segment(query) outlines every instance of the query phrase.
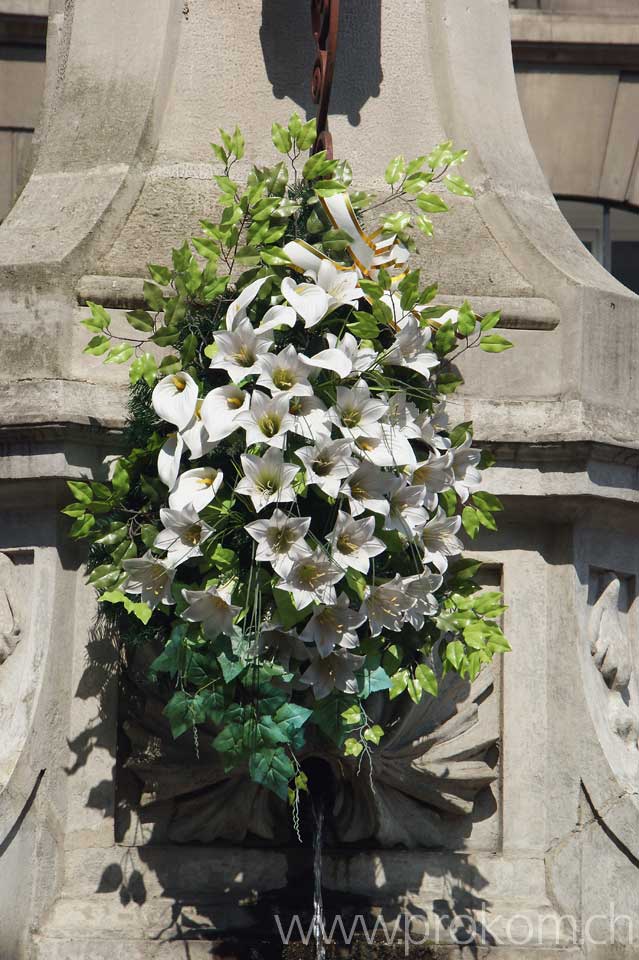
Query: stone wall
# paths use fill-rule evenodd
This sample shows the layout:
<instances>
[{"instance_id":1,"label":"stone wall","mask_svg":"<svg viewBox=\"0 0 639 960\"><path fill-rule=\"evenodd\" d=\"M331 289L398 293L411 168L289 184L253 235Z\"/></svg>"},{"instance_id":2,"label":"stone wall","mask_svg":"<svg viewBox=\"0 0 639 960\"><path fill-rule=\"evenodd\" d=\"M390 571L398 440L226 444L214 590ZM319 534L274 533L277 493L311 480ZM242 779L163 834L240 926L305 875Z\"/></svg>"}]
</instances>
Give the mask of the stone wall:
<instances>
[{"instance_id":1,"label":"stone wall","mask_svg":"<svg viewBox=\"0 0 639 960\"><path fill-rule=\"evenodd\" d=\"M359 180L375 188L388 155L420 152L449 136L470 149L466 176L478 188L475 202L456 205L422 255L425 275L439 280L443 298L468 298L482 312L500 303L516 349L500 358L498 379L490 356L472 358L456 408L499 457L489 485L508 505L501 533L479 548L494 583L502 583L509 603L504 626L514 648L479 690L458 691L431 719L436 730L447 724L446 710L463 714L460 735L447 747L462 793L473 778L456 761L496 742L483 794L469 804L449 842L377 842L329 852L323 878L332 902L393 917L403 910L422 916L483 909L502 958L518 957L528 925L547 919L532 957L611 958L610 948L588 942L585 920L614 902L637 920L637 800L635 579L637 575L637 300L591 259L560 215L529 143L517 97L510 50L507 0L353 1L345 6L331 127L337 150L350 157ZM0 766L0 957L36 960L215 956L211 942L243 934L248 944L273 935L273 913L307 903L308 852L284 843L265 850L252 841L212 844L197 830L179 837L130 800L141 781L122 768L122 710L118 704L114 639L96 627L93 593L82 581L82 553L69 544L59 511L66 477L103 476L116 447L126 391L124 378L81 356L83 302L89 298L120 310L137 303L145 262L162 262L171 246L190 234L213 203L209 143L216 127L241 122L255 160L266 161L271 121L310 107L307 86L312 56L306 5L294 0L178 0L52 0L47 57L46 104L36 170L0 231L0 275L4 362L0 374L1 473L0 618L0 710L6 733ZM223 812L229 798L214 794L196 813L204 823ZM396 810L397 826L418 835L425 817ZM183 763L205 791L207 772L184 748ZM577 917L576 940L554 929L563 913ZM446 931L450 945L461 935L454 924ZM636 946L616 953L631 958Z\"/></svg>"}]
</instances>

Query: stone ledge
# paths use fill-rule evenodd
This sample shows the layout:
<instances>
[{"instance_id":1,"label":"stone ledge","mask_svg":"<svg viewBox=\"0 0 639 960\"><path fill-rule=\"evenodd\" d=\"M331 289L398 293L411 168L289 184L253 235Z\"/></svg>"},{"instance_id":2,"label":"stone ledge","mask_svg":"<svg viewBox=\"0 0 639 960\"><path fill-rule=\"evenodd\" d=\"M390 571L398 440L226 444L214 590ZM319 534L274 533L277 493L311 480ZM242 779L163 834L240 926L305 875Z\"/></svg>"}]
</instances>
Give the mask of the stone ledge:
<instances>
[{"instance_id":1,"label":"stone ledge","mask_svg":"<svg viewBox=\"0 0 639 960\"><path fill-rule=\"evenodd\" d=\"M559 310L553 302L545 298L525 297L478 297L468 296L468 301L475 312L482 315L499 309L503 312L500 327L512 329L537 330L552 330L558 325L560 318ZM84 305L90 300L110 309L135 309L145 307L142 278L96 275L87 275L80 278L76 288L76 294L79 304ZM465 297L442 293L435 299L435 303L461 305Z\"/></svg>"}]
</instances>

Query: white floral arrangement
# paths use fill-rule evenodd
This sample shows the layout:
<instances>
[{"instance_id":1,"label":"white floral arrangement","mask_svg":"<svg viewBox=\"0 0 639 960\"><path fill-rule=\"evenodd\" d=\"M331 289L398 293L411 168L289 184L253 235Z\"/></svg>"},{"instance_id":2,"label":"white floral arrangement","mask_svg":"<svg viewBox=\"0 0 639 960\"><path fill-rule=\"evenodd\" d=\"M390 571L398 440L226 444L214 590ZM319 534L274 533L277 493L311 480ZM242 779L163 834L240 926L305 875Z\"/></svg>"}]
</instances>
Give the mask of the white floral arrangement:
<instances>
[{"instance_id":1,"label":"white floral arrangement","mask_svg":"<svg viewBox=\"0 0 639 960\"><path fill-rule=\"evenodd\" d=\"M503 609L501 593L480 591L473 577L480 564L462 556L461 529L473 538L481 526L494 530L499 499L479 489L488 457L472 446L472 424L450 424L445 399L462 381L455 360L472 345L494 354L512 345L494 331L500 314L477 317L469 306L435 305L436 285L421 286L420 272L409 268L414 226L427 238L433 233L430 215L448 209L434 184L462 197L473 191L453 170L466 156L447 142L410 163L397 156L385 170L390 193L381 199L350 191L350 165L317 152L298 170L299 158L314 140L314 121L305 124L294 114L287 127L273 124L273 143L290 161L251 170L244 186L231 177L245 150L238 129L212 148L225 169L217 178L222 207L219 221L202 220L203 235L173 251L173 267L151 266L145 293L148 309L129 311L126 318L140 337L119 338L112 333L110 314L94 302L84 323L93 335L85 351L110 363L130 362L131 414L125 438L129 451L117 461L109 482L71 481L75 501L63 511L74 519L71 536L91 540L90 580L111 612L123 647L145 644L156 653L149 677L166 691L165 714L175 737L202 726L229 769L245 763L250 777L295 805L307 784L303 758L329 749L373 766L385 729L371 720L370 697L405 697L407 705L438 694L439 676L453 670L472 680L493 656L509 648L497 621ZM368 216L386 204L394 208L369 229Z\"/></svg>"}]
</instances>

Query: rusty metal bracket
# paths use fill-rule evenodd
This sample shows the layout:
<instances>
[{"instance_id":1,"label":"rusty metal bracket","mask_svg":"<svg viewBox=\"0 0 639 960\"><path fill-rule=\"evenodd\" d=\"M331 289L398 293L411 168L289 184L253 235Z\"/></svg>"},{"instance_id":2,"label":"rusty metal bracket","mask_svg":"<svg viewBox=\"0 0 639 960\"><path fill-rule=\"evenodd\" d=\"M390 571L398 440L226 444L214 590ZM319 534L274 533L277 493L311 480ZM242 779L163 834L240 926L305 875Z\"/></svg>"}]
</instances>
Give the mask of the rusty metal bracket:
<instances>
[{"instance_id":1,"label":"rusty metal bracket","mask_svg":"<svg viewBox=\"0 0 639 960\"><path fill-rule=\"evenodd\" d=\"M314 102L319 104L317 118L317 137L311 150L312 154L325 149L329 160L333 156L331 135L328 126L328 111L334 70L339 24L339 0L311 0L312 29L317 49L311 84L311 91Z\"/></svg>"}]
</instances>

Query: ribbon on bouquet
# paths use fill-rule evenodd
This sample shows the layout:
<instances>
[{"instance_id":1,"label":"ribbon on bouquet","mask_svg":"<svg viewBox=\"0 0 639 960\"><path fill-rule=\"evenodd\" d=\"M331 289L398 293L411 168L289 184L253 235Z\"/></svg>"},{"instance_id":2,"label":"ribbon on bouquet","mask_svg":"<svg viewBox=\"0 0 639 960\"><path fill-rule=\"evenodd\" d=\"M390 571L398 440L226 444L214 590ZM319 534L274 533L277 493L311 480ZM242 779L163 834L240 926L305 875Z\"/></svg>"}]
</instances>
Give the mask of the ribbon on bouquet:
<instances>
[{"instance_id":1,"label":"ribbon on bouquet","mask_svg":"<svg viewBox=\"0 0 639 960\"><path fill-rule=\"evenodd\" d=\"M378 241L381 229L369 236L364 230L356 215L347 192L328 197L321 197L320 201L333 227L346 232L353 239L346 249L355 267L362 277L374 279L379 269L383 268L390 273L395 269L399 269L399 274L392 276L394 287L406 274L406 266L410 253L394 236ZM352 270L352 267L336 262L313 246L302 240L288 242L284 248L295 267L304 273L310 271L317 272L322 261L328 261L338 270Z\"/></svg>"}]
</instances>

